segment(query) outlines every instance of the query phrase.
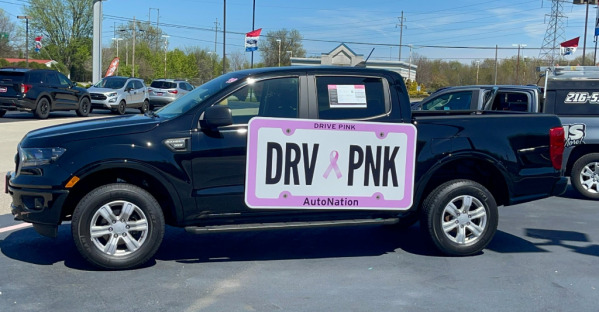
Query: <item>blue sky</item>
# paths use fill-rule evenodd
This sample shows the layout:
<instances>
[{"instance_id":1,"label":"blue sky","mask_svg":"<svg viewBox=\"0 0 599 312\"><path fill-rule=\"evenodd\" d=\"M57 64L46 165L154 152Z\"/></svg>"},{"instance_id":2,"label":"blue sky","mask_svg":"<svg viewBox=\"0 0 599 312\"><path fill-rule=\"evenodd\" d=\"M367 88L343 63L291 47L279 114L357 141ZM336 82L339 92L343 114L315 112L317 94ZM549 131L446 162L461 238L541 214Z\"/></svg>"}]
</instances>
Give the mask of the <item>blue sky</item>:
<instances>
[{"instance_id":1,"label":"blue sky","mask_svg":"<svg viewBox=\"0 0 599 312\"><path fill-rule=\"evenodd\" d=\"M547 29L552 2L547 0L495 1L480 0L444 1L383 0L369 1L340 0L314 1L256 0L255 28L263 28L263 34L285 28L298 30L304 37L303 45L309 56L316 56L330 51L343 41L356 53L367 55L374 49L371 59L386 60L397 60L399 56L400 18L403 10L404 21L402 44L414 46L412 52L432 59L456 59L467 64L483 58L495 58L495 49L456 49L448 47L498 47L509 48L516 44L527 45L521 52L522 56L537 57ZM103 3L103 44L108 46L113 36L113 30L128 19L134 18L154 23L158 20L163 31L169 35L169 49L197 46L213 50L215 37L214 27L218 18L219 31L223 26L223 0L178 0L174 1L134 0L108 0ZM252 31L252 10L253 0L227 0L227 53L243 51L243 33ZM572 5L570 1L563 3L565 40L581 36L580 46L575 56L581 55L583 43L585 18L585 5ZM22 14L22 6L29 1L11 0L0 0L0 6L18 23L16 16ZM594 49L593 37L596 8L590 5L587 41L587 54ZM500 49L499 58L514 56L518 50L514 49ZM217 35L217 54L222 55L222 32ZM402 61L408 61L409 48L405 46L402 50Z\"/></svg>"}]
</instances>

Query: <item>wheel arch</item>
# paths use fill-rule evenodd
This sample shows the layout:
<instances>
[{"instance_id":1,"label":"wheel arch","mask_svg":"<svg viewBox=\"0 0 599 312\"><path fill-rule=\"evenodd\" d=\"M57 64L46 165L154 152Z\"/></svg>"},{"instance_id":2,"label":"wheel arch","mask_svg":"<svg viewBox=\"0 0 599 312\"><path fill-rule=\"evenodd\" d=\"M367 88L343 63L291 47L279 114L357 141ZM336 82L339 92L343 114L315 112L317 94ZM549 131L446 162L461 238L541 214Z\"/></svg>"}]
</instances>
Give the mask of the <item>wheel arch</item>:
<instances>
[{"instance_id":1,"label":"wheel arch","mask_svg":"<svg viewBox=\"0 0 599 312\"><path fill-rule=\"evenodd\" d=\"M173 225L178 224L182 219L182 205L178 194L175 187L164 177L156 170L149 166L142 164L131 162L124 163L111 162L80 170L79 174L74 174L81 179L71 188L63 206L61 217L62 220L69 220L71 217L78 202L87 194L92 190L103 185L120 182L135 185L142 188L152 194L160 205L167 223Z\"/></svg>"},{"instance_id":2,"label":"wheel arch","mask_svg":"<svg viewBox=\"0 0 599 312\"><path fill-rule=\"evenodd\" d=\"M599 144L583 144L577 146L569 153L565 170L565 175L570 177L574 163L580 158L588 154L595 153L599 153Z\"/></svg>"},{"instance_id":3,"label":"wheel arch","mask_svg":"<svg viewBox=\"0 0 599 312\"><path fill-rule=\"evenodd\" d=\"M437 187L446 182L458 179L466 179L474 181L482 185L490 191L498 205L500 206L508 203L510 191L507 182L507 173L502 167L498 161L484 154L469 155L455 155L449 156L438 162L421 178L414 197L414 205L418 206L422 204L423 198Z\"/></svg>"}]
</instances>

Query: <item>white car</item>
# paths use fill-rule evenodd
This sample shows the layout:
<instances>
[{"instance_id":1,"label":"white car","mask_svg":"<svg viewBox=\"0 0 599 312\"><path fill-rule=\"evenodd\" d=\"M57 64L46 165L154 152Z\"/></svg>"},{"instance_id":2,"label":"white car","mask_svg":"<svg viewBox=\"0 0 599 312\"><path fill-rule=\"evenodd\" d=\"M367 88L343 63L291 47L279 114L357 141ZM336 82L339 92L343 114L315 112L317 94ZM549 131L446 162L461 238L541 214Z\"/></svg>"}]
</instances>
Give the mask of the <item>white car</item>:
<instances>
[{"instance_id":1,"label":"white car","mask_svg":"<svg viewBox=\"0 0 599 312\"><path fill-rule=\"evenodd\" d=\"M109 109L113 112L120 114L125 114L127 108L138 108L143 114L149 110L149 96L147 88L142 79L136 78L116 76L110 76L104 78L88 89L91 99L92 109Z\"/></svg>"}]
</instances>

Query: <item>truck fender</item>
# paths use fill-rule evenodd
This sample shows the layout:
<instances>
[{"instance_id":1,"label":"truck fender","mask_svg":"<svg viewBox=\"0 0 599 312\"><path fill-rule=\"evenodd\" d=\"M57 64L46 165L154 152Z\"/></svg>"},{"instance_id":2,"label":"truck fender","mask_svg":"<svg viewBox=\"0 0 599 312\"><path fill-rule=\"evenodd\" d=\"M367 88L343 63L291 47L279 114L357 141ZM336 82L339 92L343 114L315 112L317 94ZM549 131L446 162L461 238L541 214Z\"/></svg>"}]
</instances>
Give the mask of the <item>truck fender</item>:
<instances>
[{"instance_id":1,"label":"truck fender","mask_svg":"<svg viewBox=\"0 0 599 312\"><path fill-rule=\"evenodd\" d=\"M460 178L455 176L450 176L443 180L434 180L443 175L440 172L449 166L451 166L459 162L468 161L472 161L483 164L488 167L494 168L500 175L500 177L494 177L494 181L501 177L501 183L506 186L508 192L511 194L513 191L507 182L508 173L503 163L495 158L487 154L474 151L468 151L466 152L461 152L451 153L440 159L424 174L416 184L417 184L414 196L414 206L416 207L421 203L423 196L426 196L425 192L447 181L444 181ZM430 184L435 181L434 185ZM499 203L501 200L496 199Z\"/></svg>"},{"instance_id":2,"label":"truck fender","mask_svg":"<svg viewBox=\"0 0 599 312\"><path fill-rule=\"evenodd\" d=\"M113 160L97 163L88 164L75 172L74 175L78 177L83 181L87 178L99 172L111 169L130 169L142 172L150 176L156 180L165 188L172 200L173 206L170 211L176 222L179 223L183 221L183 204L175 186L157 169L147 164L133 160L113 159Z\"/></svg>"}]
</instances>

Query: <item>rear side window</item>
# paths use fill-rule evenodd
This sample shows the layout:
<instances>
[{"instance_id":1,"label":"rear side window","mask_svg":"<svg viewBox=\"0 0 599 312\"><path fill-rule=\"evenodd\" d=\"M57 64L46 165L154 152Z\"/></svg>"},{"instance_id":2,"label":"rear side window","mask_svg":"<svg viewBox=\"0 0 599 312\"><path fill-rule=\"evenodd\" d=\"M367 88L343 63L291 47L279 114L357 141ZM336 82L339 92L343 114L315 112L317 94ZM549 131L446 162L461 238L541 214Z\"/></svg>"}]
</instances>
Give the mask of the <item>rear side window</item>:
<instances>
[{"instance_id":1,"label":"rear side window","mask_svg":"<svg viewBox=\"0 0 599 312\"><path fill-rule=\"evenodd\" d=\"M58 77L56 73L55 73L50 72L46 74L46 83L50 84L51 85L59 85L60 83Z\"/></svg>"},{"instance_id":2,"label":"rear side window","mask_svg":"<svg viewBox=\"0 0 599 312\"><path fill-rule=\"evenodd\" d=\"M172 89L176 88L176 83L167 81L154 81L151 83L151 87L155 88L168 89Z\"/></svg>"},{"instance_id":3,"label":"rear side window","mask_svg":"<svg viewBox=\"0 0 599 312\"><path fill-rule=\"evenodd\" d=\"M22 72L1 71L0 71L0 80L1 82L10 83L19 83L23 82L24 78L24 73Z\"/></svg>"},{"instance_id":4,"label":"rear side window","mask_svg":"<svg viewBox=\"0 0 599 312\"><path fill-rule=\"evenodd\" d=\"M134 87L135 89L139 89L143 88L143 83L141 81L135 80L134 83Z\"/></svg>"},{"instance_id":5,"label":"rear side window","mask_svg":"<svg viewBox=\"0 0 599 312\"><path fill-rule=\"evenodd\" d=\"M388 112L388 107L386 99L384 83L382 78L374 77L332 77L322 76L316 78L316 83L318 102L319 118L324 119L363 119L382 115Z\"/></svg>"},{"instance_id":6,"label":"rear side window","mask_svg":"<svg viewBox=\"0 0 599 312\"><path fill-rule=\"evenodd\" d=\"M526 93L518 92L501 92L500 90L497 94L493 103L492 110L497 110L520 111L529 111L529 104L530 102L529 97Z\"/></svg>"},{"instance_id":7,"label":"rear side window","mask_svg":"<svg viewBox=\"0 0 599 312\"><path fill-rule=\"evenodd\" d=\"M33 72L29 72L27 81L30 83L44 83L44 79L45 73L43 72L31 71Z\"/></svg>"}]
</instances>

